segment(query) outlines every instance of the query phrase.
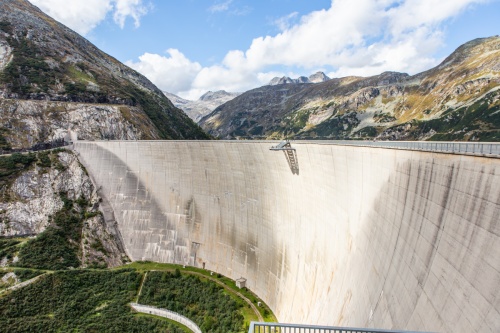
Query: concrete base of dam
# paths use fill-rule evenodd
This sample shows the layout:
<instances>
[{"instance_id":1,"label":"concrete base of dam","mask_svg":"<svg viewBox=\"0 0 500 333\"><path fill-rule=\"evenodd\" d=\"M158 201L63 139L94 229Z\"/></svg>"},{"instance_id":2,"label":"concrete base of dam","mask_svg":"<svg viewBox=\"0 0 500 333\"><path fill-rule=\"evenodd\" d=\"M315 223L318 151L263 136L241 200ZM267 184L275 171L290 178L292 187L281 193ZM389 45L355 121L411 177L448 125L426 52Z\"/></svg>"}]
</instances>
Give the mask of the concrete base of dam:
<instances>
[{"instance_id":1,"label":"concrete base of dam","mask_svg":"<svg viewBox=\"0 0 500 333\"><path fill-rule=\"evenodd\" d=\"M126 250L131 259L175 263L203 267L237 279L244 276L248 287L266 301L282 322L447 332L500 332L500 159L415 151L293 142L299 168L293 173L283 152L269 150L273 142L180 141L105 142L76 142L75 150L113 209Z\"/></svg>"}]
</instances>

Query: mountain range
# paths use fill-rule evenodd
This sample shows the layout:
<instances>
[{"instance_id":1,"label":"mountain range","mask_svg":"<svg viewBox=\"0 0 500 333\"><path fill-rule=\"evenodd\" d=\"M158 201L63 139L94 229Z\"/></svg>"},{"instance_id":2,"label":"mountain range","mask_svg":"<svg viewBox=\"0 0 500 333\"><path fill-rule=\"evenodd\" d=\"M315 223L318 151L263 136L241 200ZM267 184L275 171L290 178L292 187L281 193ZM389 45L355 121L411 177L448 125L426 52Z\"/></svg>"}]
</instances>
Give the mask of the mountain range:
<instances>
[{"instance_id":1,"label":"mountain range","mask_svg":"<svg viewBox=\"0 0 500 333\"><path fill-rule=\"evenodd\" d=\"M242 93L236 92L227 92L223 90L213 92L209 91L200 97L199 99L195 101L184 99L174 94L167 92L163 92L175 106L181 109L192 119L196 122L198 122L205 116L221 105L233 99ZM286 76L273 78L268 85L294 84L307 83L315 83L324 82L331 79L322 72L317 72L308 77L302 76L296 79L292 79Z\"/></svg>"},{"instance_id":2,"label":"mountain range","mask_svg":"<svg viewBox=\"0 0 500 333\"><path fill-rule=\"evenodd\" d=\"M476 39L461 46L437 66L427 71L411 76L405 73L387 72L369 77L352 77L334 78L314 84L291 82L287 79L273 79L271 84L248 91L217 108L198 123L213 136L225 139L243 138L248 139L372 139L395 140L459 140L500 141L500 36L493 37Z\"/></svg>"}]
</instances>

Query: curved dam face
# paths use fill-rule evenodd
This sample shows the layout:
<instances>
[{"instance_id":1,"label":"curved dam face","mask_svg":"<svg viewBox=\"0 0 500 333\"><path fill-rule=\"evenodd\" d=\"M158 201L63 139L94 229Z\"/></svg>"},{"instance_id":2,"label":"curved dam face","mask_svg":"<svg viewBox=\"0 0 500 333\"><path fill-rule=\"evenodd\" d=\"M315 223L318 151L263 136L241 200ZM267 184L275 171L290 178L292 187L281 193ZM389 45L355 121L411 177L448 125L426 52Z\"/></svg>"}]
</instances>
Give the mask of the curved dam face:
<instances>
[{"instance_id":1,"label":"curved dam face","mask_svg":"<svg viewBox=\"0 0 500 333\"><path fill-rule=\"evenodd\" d=\"M312 324L451 332L500 332L500 159L402 150L295 142L297 167L293 173L283 151L270 151L271 142L178 141L114 142L78 142L74 145L82 161L112 207L127 252L133 260L146 260L191 265L215 271L235 279L246 277L248 287L262 298L273 310L280 321Z\"/></svg>"}]
</instances>

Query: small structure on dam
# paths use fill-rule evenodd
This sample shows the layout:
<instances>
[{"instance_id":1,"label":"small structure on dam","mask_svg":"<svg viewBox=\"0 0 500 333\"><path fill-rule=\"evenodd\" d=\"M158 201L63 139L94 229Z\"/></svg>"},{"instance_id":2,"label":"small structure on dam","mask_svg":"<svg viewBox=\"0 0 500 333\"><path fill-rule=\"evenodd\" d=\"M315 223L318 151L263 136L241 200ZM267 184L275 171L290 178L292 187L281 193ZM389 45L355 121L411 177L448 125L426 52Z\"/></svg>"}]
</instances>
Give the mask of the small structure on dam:
<instances>
[{"instance_id":1,"label":"small structure on dam","mask_svg":"<svg viewBox=\"0 0 500 333\"><path fill-rule=\"evenodd\" d=\"M286 140L281 142L276 146L271 147L270 150L281 151L283 151L290 168L293 174L298 175L299 173L299 167L297 154L295 148L292 148L289 140Z\"/></svg>"},{"instance_id":2,"label":"small structure on dam","mask_svg":"<svg viewBox=\"0 0 500 333\"><path fill-rule=\"evenodd\" d=\"M282 146L300 157L300 177L282 154L269 149L272 143L267 141L137 141L74 142L80 158L114 212L125 250L132 260L149 260L190 265L220 273L233 279L246 277L246 287L260 296L272 309L279 321L299 324L442 332L500 332L500 158L461 154L464 143L455 150L452 142L450 153L423 150L357 146L324 142L293 142L293 147Z\"/></svg>"},{"instance_id":3,"label":"small structure on dam","mask_svg":"<svg viewBox=\"0 0 500 333\"><path fill-rule=\"evenodd\" d=\"M245 288L246 286L246 282L247 280L245 278L241 277L240 278L235 280L236 286L240 289Z\"/></svg>"}]
</instances>

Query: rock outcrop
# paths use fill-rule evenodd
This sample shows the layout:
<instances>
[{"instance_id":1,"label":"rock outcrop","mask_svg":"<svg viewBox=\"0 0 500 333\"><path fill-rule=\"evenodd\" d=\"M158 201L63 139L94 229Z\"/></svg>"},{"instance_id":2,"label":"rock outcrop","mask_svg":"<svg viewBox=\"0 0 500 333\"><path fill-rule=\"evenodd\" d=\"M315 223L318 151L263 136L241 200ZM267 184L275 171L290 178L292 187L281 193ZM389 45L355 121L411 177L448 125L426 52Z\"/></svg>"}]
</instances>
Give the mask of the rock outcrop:
<instances>
[{"instance_id":1,"label":"rock outcrop","mask_svg":"<svg viewBox=\"0 0 500 333\"><path fill-rule=\"evenodd\" d=\"M54 155L53 167L42 167L36 164L20 174L10 185L2 189L4 199L0 204L0 209L2 213L2 221L0 225L0 235L5 236L28 235L35 235L45 230L49 223L49 217L53 215L63 207L63 202L59 193L66 193L68 198L75 200L81 197L91 200L93 187L85 171L81 168L76 156L69 152L61 152Z\"/></svg>"},{"instance_id":2,"label":"rock outcrop","mask_svg":"<svg viewBox=\"0 0 500 333\"><path fill-rule=\"evenodd\" d=\"M81 242L81 261L83 266L97 262L95 258L109 266L121 265L126 257L123 252L120 240L112 226L108 226L99 210L100 198L85 169L80 163L76 155L69 150L59 149L58 150L27 155L33 157L33 162L27 164L26 168L7 180L2 176L3 185L1 190L2 200L0 200L0 236L35 236L45 231L48 227L53 225L52 218L70 202L75 202L72 209L82 212L84 217Z\"/></svg>"},{"instance_id":3,"label":"rock outcrop","mask_svg":"<svg viewBox=\"0 0 500 333\"><path fill-rule=\"evenodd\" d=\"M66 138L69 131L75 133L79 139L85 140L104 139L135 140L160 138L152 122L140 108L132 106L101 104L75 103L30 100L0 99L0 126L4 128L3 135L8 137L11 147L31 147L41 142L50 142Z\"/></svg>"}]
</instances>

